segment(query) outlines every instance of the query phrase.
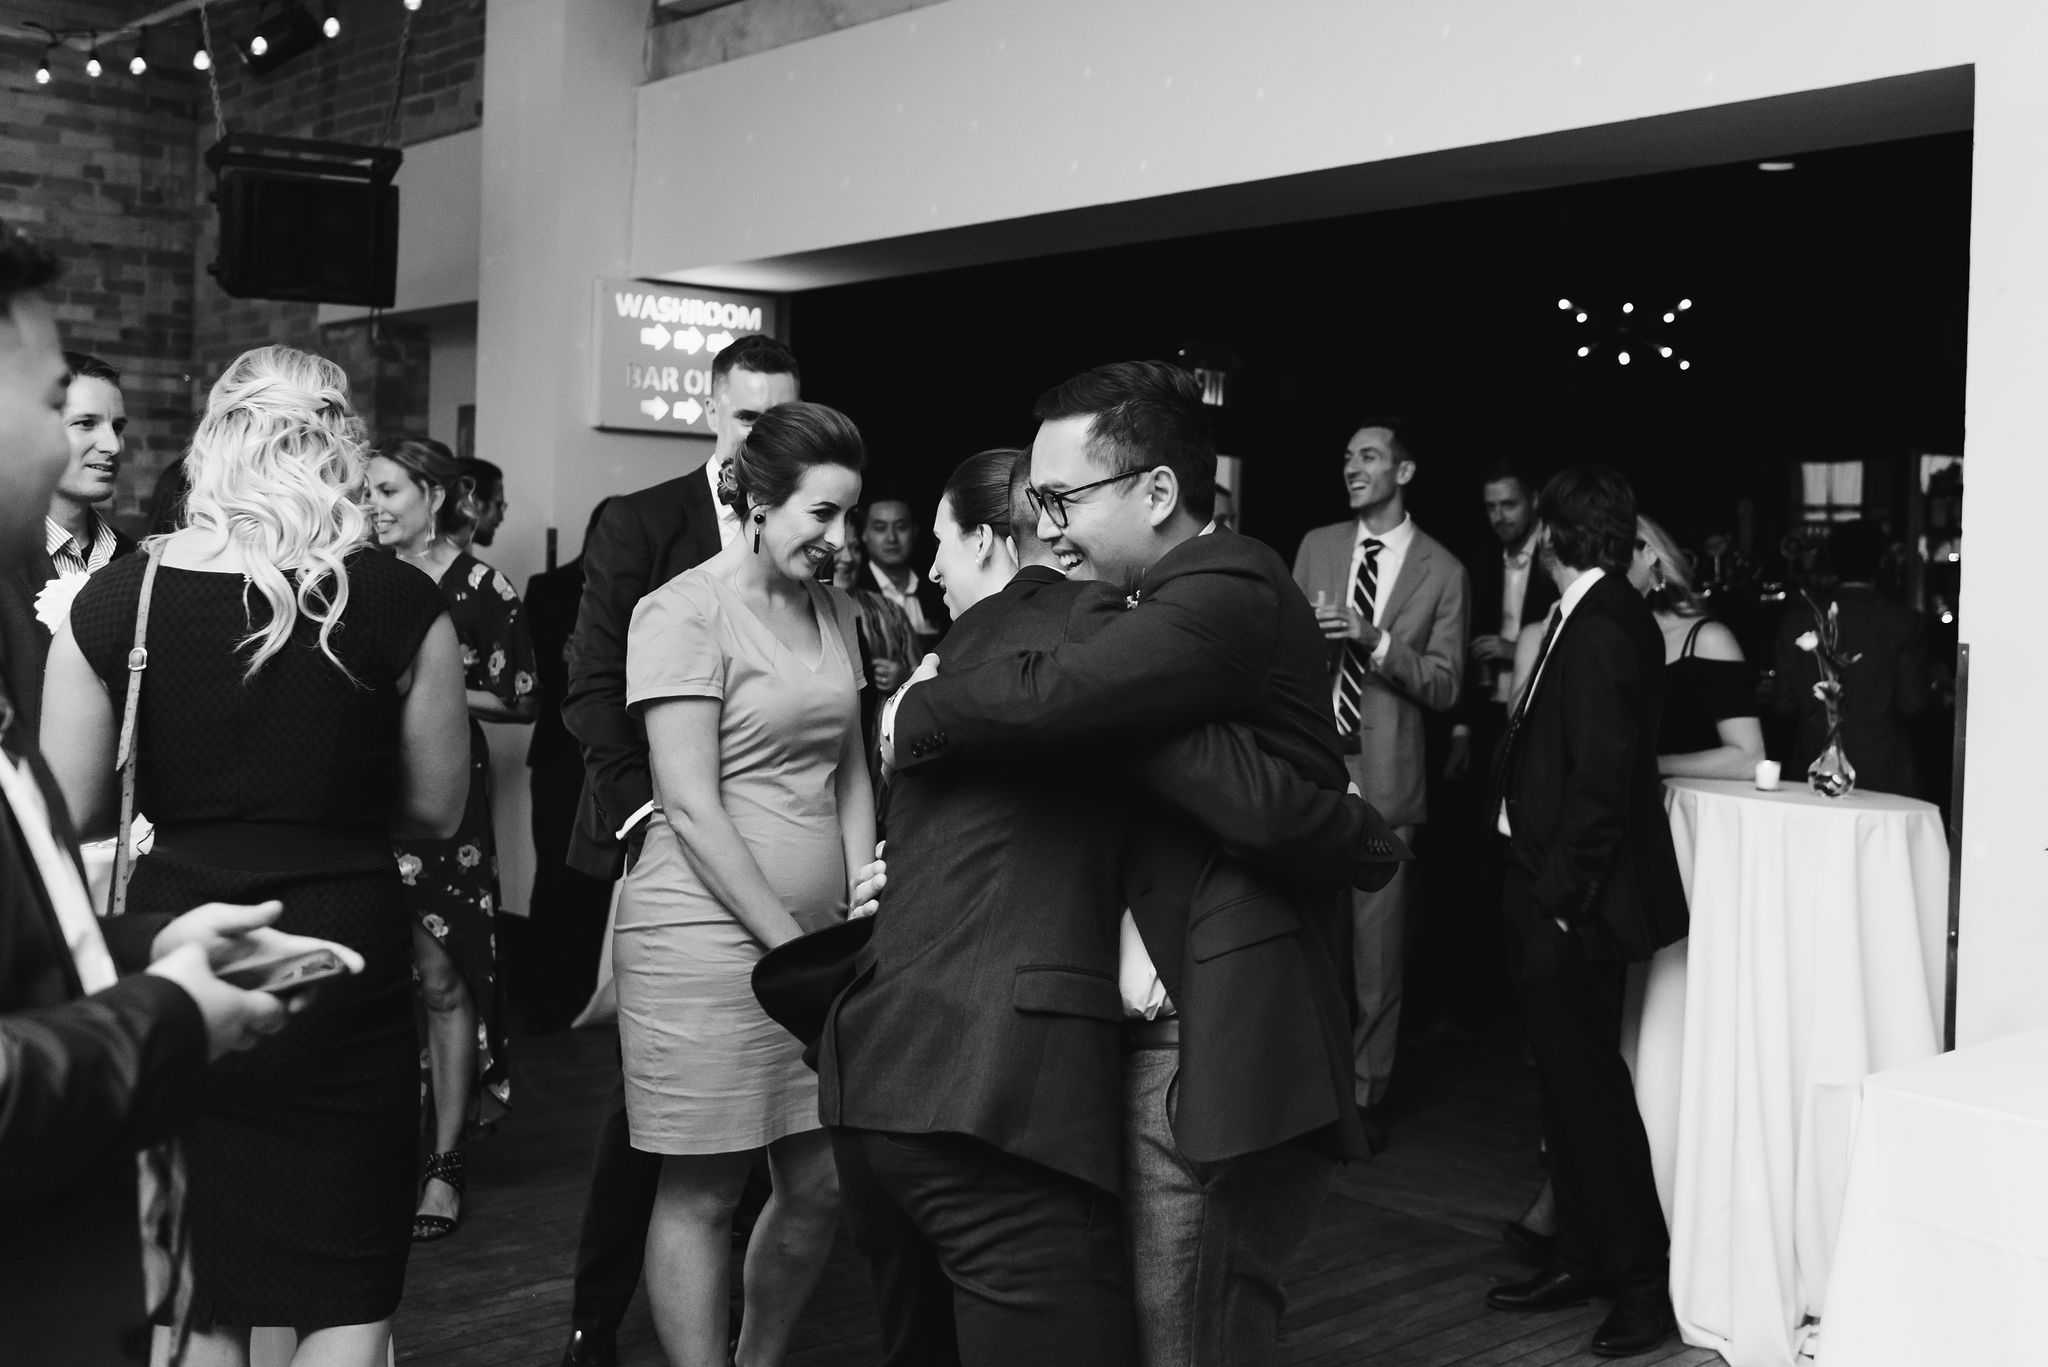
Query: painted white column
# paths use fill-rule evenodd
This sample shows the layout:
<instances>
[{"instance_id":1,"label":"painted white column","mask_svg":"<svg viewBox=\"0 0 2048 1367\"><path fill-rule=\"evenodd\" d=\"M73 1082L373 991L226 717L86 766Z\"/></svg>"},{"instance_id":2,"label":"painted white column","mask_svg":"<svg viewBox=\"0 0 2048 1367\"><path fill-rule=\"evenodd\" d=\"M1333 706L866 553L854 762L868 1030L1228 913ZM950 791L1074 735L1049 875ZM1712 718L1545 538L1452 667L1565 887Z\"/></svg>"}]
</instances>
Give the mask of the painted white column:
<instances>
[{"instance_id":1,"label":"painted white column","mask_svg":"<svg viewBox=\"0 0 2048 1367\"><path fill-rule=\"evenodd\" d=\"M546 529L557 527L562 559L578 554L588 512L603 495L644 487L702 462L708 441L596 432L592 427L591 341L596 279L626 274L635 151L635 93L640 83L648 8L643 0L490 0L487 8L478 298L476 424L478 452L504 468L512 511L493 549L493 561L523 589L528 577L543 568ZM507 906L524 913L532 878L528 777L524 764L529 728L486 727L491 734L500 854Z\"/></svg>"}]
</instances>

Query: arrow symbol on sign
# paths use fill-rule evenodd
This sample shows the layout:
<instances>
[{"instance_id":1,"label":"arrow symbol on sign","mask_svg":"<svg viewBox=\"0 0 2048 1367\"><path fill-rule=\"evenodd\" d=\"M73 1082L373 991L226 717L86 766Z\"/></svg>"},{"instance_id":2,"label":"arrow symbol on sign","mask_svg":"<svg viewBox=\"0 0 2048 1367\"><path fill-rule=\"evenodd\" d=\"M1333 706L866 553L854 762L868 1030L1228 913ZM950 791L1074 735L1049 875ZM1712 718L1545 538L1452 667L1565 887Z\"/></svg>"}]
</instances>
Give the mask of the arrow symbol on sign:
<instances>
[{"instance_id":1,"label":"arrow symbol on sign","mask_svg":"<svg viewBox=\"0 0 2048 1367\"><path fill-rule=\"evenodd\" d=\"M693 326L686 330L676 333L672 343L673 348L693 355L703 348L705 341L704 334Z\"/></svg>"},{"instance_id":2,"label":"arrow symbol on sign","mask_svg":"<svg viewBox=\"0 0 2048 1367\"><path fill-rule=\"evenodd\" d=\"M706 340L707 347L714 354L722 350L734 340L733 335L728 331L720 331L709 336Z\"/></svg>"},{"instance_id":3,"label":"arrow symbol on sign","mask_svg":"<svg viewBox=\"0 0 2048 1367\"><path fill-rule=\"evenodd\" d=\"M695 423L702 415L704 411L701 405L693 398L687 398L674 406L673 413L680 420L686 423Z\"/></svg>"},{"instance_id":4,"label":"arrow symbol on sign","mask_svg":"<svg viewBox=\"0 0 2048 1367\"><path fill-rule=\"evenodd\" d=\"M668 345L671 333L664 325L657 323L649 327L645 327L640 330L640 342L658 350Z\"/></svg>"},{"instance_id":5,"label":"arrow symbol on sign","mask_svg":"<svg viewBox=\"0 0 2048 1367\"><path fill-rule=\"evenodd\" d=\"M640 410L649 417L658 421L664 418L669 413L669 406L665 400L659 397L654 397L642 401L639 405Z\"/></svg>"}]
</instances>

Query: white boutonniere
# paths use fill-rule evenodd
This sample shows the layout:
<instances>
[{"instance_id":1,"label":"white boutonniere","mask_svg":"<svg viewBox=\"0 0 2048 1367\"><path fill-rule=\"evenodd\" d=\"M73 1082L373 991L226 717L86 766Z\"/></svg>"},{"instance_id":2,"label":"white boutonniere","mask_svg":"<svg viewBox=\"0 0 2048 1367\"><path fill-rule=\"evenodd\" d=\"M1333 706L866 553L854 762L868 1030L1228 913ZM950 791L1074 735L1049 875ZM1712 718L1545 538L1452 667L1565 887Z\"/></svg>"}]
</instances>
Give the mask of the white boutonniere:
<instances>
[{"instance_id":1,"label":"white boutonniere","mask_svg":"<svg viewBox=\"0 0 2048 1367\"><path fill-rule=\"evenodd\" d=\"M1134 609L1139 605L1141 591L1134 591L1127 596L1126 603L1127 610Z\"/></svg>"},{"instance_id":2,"label":"white boutonniere","mask_svg":"<svg viewBox=\"0 0 2048 1367\"><path fill-rule=\"evenodd\" d=\"M73 600L91 577L84 572L68 572L60 574L46 583L35 598L34 609L38 619L54 636L67 622Z\"/></svg>"}]
</instances>

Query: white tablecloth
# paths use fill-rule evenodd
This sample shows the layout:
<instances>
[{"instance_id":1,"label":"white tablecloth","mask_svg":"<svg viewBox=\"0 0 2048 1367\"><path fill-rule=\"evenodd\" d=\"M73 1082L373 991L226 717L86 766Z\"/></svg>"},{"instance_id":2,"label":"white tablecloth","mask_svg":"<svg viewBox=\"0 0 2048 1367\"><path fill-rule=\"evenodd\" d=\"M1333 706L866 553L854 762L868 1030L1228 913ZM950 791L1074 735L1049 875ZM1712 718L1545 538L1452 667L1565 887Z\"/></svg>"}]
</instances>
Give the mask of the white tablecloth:
<instances>
[{"instance_id":1,"label":"white tablecloth","mask_svg":"<svg viewBox=\"0 0 2048 1367\"><path fill-rule=\"evenodd\" d=\"M1639 1036L1632 1043L1638 1093L1672 1237L1672 1296L1685 1342L1716 1350L1734 1367L1790 1367L1823 1305L1846 1177L1855 1090L1868 1073L1930 1058L1939 1051L1946 959L1948 851L1937 808L1908 798L1859 792L1831 801L1800 787L1766 794L1744 782L1669 780L1666 799L1692 915L1690 940L1651 964Z\"/></svg>"},{"instance_id":2,"label":"white tablecloth","mask_svg":"<svg viewBox=\"0 0 2048 1367\"><path fill-rule=\"evenodd\" d=\"M2012 1036L1866 1079L1819 1353L1820 1367L1924 1367L1928 1364L2020 1364L2047 1361L2039 1310L2048 1300L2048 1029Z\"/></svg>"}]
</instances>

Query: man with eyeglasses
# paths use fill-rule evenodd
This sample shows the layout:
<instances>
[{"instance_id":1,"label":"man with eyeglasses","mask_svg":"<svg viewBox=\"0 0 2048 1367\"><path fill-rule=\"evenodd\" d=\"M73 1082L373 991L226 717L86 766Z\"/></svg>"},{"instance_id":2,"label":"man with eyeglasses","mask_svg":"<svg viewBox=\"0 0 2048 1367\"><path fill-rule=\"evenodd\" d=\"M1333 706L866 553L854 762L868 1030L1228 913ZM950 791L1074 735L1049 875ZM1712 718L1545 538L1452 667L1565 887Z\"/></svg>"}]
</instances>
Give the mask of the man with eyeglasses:
<instances>
[{"instance_id":1,"label":"man with eyeglasses","mask_svg":"<svg viewBox=\"0 0 2048 1367\"><path fill-rule=\"evenodd\" d=\"M1142 1363L1244 1366L1271 1361L1285 1299L1281 1276L1327 1191L1337 1159L1368 1155L1350 1092L1350 1015L1340 976L1350 927L1341 888L1268 884L1162 802L1134 799L1121 855L1124 899L1118 985L1125 1022L1124 1194ZM885 745L897 766L1057 763L1059 755L1113 755L1211 720L1239 721L1308 780L1336 792L1348 786L1328 703L1324 638L1284 563L1263 543L1214 527L1215 452L1198 386L1187 373L1160 361L1104 365L1041 397L1028 494L1041 537L1068 576L1108 582L1133 605L1088 638L912 680L885 717Z\"/></svg>"}]
</instances>

